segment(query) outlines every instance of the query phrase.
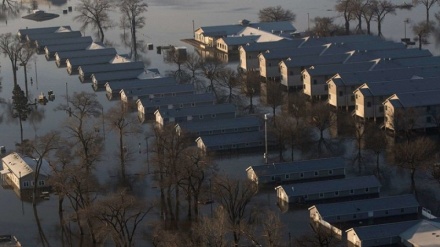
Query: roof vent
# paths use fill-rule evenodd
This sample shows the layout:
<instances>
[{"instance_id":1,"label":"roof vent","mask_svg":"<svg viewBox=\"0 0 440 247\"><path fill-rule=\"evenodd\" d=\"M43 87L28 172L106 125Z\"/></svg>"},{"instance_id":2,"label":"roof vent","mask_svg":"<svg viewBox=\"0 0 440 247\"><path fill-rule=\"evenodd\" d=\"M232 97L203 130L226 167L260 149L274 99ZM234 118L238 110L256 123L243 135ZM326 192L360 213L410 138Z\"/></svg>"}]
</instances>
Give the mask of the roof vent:
<instances>
[{"instance_id":1,"label":"roof vent","mask_svg":"<svg viewBox=\"0 0 440 247\"><path fill-rule=\"evenodd\" d=\"M239 24L243 26L245 26L249 25L250 21L245 19L243 19L239 21Z\"/></svg>"}]
</instances>

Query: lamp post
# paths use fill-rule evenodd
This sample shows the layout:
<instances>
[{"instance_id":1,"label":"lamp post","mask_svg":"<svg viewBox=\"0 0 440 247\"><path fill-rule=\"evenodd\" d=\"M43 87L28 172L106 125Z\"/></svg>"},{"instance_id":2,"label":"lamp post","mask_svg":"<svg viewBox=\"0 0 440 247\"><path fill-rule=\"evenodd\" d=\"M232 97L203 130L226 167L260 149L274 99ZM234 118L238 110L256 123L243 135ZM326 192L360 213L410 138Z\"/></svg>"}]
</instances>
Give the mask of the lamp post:
<instances>
[{"instance_id":1,"label":"lamp post","mask_svg":"<svg viewBox=\"0 0 440 247\"><path fill-rule=\"evenodd\" d=\"M406 26L410 21L409 17L408 19L407 17L404 21L404 38L406 39L407 38L406 31Z\"/></svg>"},{"instance_id":2,"label":"lamp post","mask_svg":"<svg viewBox=\"0 0 440 247\"><path fill-rule=\"evenodd\" d=\"M268 114L264 114L264 121L265 125L264 123L265 129L265 152L264 154L265 164L268 164L268 152L267 135L267 126Z\"/></svg>"}]
</instances>

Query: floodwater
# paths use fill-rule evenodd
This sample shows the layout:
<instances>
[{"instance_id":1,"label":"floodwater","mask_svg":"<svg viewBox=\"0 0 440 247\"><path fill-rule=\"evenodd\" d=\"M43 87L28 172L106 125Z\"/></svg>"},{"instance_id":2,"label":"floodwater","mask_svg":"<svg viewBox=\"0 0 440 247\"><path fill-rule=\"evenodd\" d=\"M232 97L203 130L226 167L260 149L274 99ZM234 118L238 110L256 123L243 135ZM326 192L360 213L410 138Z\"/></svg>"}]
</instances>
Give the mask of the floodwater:
<instances>
[{"instance_id":1,"label":"floodwater","mask_svg":"<svg viewBox=\"0 0 440 247\"><path fill-rule=\"evenodd\" d=\"M165 45L189 46L179 40L193 37L193 29L202 26L233 24L242 19L258 21L258 10L265 7L279 5L296 13L295 25L299 31L305 30L314 24L310 21L317 16L337 16L333 9L335 0L227 0L154 0L147 2L149 6L146 15L146 25L139 33L138 38L144 39L146 43L152 43L156 46ZM50 130L59 129L62 122L68 117L65 112L54 111L55 106L65 101L66 93L85 91L92 92L90 84L81 84L76 75L70 77L64 68L57 68L53 61L47 61L42 55L38 55L35 62L31 62L28 71L28 78L32 77L34 83L29 86L29 91L35 98L42 92L54 91L56 98L53 102L49 101L46 106L38 106L38 110L45 115L38 121L24 123L24 137L28 139L43 135ZM20 200L13 191L0 188L0 234L12 234L17 236L24 246L38 246L38 232L31 205ZM0 33L10 32L15 33L21 28L27 28L69 25L75 30L79 30L80 24L73 21L74 11L67 14L62 13L68 6L76 6L77 0L58 1L41 0L38 7L47 12L60 14L59 18L39 23L19 18L0 21ZM383 32L386 39L400 40L405 32L404 20L409 17L414 23L424 19L424 8L418 7L410 11L398 11L396 15L387 16L383 24ZM5 146L8 152L13 150L15 143L19 142L19 126L17 121L8 117L8 109L3 103L0 107L0 146ZM56 243L57 203L56 199L53 195L50 200L43 201L38 206L39 214L46 234L54 247ZM244 177L246 166L262 163L262 155L245 155L240 157L224 158L217 162L220 170L226 173L234 172L235 176ZM116 168L112 162L116 139L110 133L106 133L107 159L103 160L97 171L99 179L103 182L111 180ZM307 232L308 216L305 210L288 212L288 217L283 217L285 223L289 228L287 232L292 232L293 236ZM2 56L0 59L2 83L0 98L7 102L11 100L12 84L12 75L8 59ZM122 46L120 40L121 29L115 28L106 32L106 39L114 44L120 54L129 53L129 48ZM163 63L163 57L150 50L145 56L150 61L150 68L158 68L162 73L173 68ZM275 193L268 192L257 197L261 203L275 208ZM145 150L145 139L143 135L131 138L131 148ZM98 97L106 111L116 102L109 102L103 92L98 92ZM130 172L135 173L146 172L145 162L139 162L132 166ZM18 70L18 83L24 88L23 69ZM143 150L136 158L140 161L144 161L146 157ZM439 53L435 45L428 46L435 55ZM408 37L411 32L410 23L406 26ZM85 30L84 35L93 35L92 30ZM111 13L115 20L119 20L118 13ZM335 23L344 24L339 17ZM435 5L431 15L439 9ZM145 131L148 132L148 125L144 125ZM23 0L23 6L27 2Z\"/></svg>"}]
</instances>

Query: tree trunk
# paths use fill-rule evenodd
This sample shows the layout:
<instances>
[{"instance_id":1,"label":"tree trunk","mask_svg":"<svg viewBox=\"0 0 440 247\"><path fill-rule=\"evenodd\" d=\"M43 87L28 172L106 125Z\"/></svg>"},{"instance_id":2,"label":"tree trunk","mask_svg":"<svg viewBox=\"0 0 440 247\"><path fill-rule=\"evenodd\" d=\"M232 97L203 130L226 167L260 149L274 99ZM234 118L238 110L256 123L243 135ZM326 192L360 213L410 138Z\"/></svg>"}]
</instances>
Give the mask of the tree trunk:
<instances>
[{"instance_id":1,"label":"tree trunk","mask_svg":"<svg viewBox=\"0 0 440 247\"><path fill-rule=\"evenodd\" d=\"M381 27L381 20L382 19L378 18L380 20L377 21L378 35L379 36L381 37L382 36Z\"/></svg>"},{"instance_id":2,"label":"tree trunk","mask_svg":"<svg viewBox=\"0 0 440 247\"><path fill-rule=\"evenodd\" d=\"M134 56L134 61L137 61L137 48L136 31L136 20L134 15L133 14L131 22L132 28L132 41Z\"/></svg>"},{"instance_id":3,"label":"tree trunk","mask_svg":"<svg viewBox=\"0 0 440 247\"><path fill-rule=\"evenodd\" d=\"M100 36L101 43L105 42L104 41L104 31L101 25L100 24L99 22L98 25Z\"/></svg>"},{"instance_id":4,"label":"tree trunk","mask_svg":"<svg viewBox=\"0 0 440 247\"><path fill-rule=\"evenodd\" d=\"M411 191L413 192L417 191L416 190L415 175L416 169L412 168L411 171Z\"/></svg>"},{"instance_id":5,"label":"tree trunk","mask_svg":"<svg viewBox=\"0 0 440 247\"><path fill-rule=\"evenodd\" d=\"M367 34L370 35L371 33L371 25L370 21L366 21L367 29Z\"/></svg>"},{"instance_id":6,"label":"tree trunk","mask_svg":"<svg viewBox=\"0 0 440 247\"><path fill-rule=\"evenodd\" d=\"M253 104L253 95L250 95L249 100L250 98L249 113L249 114L253 114L254 113Z\"/></svg>"},{"instance_id":7,"label":"tree trunk","mask_svg":"<svg viewBox=\"0 0 440 247\"><path fill-rule=\"evenodd\" d=\"M17 65L16 67L13 63L12 65L12 69L13 75L14 85L15 87L18 83L17 76Z\"/></svg>"},{"instance_id":8,"label":"tree trunk","mask_svg":"<svg viewBox=\"0 0 440 247\"><path fill-rule=\"evenodd\" d=\"M23 127L21 115L20 113L18 117L19 118L20 128L21 147L20 145L21 149L22 148L23 142Z\"/></svg>"},{"instance_id":9,"label":"tree trunk","mask_svg":"<svg viewBox=\"0 0 440 247\"><path fill-rule=\"evenodd\" d=\"M125 152L124 147L123 136L122 131L119 131L119 136L120 154L120 160L121 176L123 184L127 183L126 182L125 162Z\"/></svg>"},{"instance_id":10,"label":"tree trunk","mask_svg":"<svg viewBox=\"0 0 440 247\"><path fill-rule=\"evenodd\" d=\"M24 73L25 85L25 89L26 97L29 101L28 94L28 88L27 73L27 64L24 64Z\"/></svg>"}]
</instances>

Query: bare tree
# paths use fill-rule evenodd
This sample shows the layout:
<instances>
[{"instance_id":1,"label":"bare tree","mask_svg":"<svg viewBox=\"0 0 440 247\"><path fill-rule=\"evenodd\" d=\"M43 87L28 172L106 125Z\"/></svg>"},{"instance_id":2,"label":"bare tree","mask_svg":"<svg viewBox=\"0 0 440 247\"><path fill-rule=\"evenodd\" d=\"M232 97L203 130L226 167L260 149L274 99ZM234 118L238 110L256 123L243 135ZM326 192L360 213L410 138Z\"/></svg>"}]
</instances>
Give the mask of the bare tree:
<instances>
[{"instance_id":1,"label":"bare tree","mask_svg":"<svg viewBox=\"0 0 440 247\"><path fill-rule=\"evenodd\" d=\"M246 220L249 216L247 209L252 199L255 195L257 191L257 187L256 184L250 181L243 181L219 177L214 180L213 189L213 193L217 202L225 209L233 236L235 246L239 245L240 240Z\"/></svg>"},{"instance_id":2,"label":"bare tree","mask_svg":"<svg viewBox=\"0 0 440 247\"><path fill-rule=\"evenodd\" d=\"M99 161L102 151L102 138L97 134L93 128L95 124L94 121L96 117L101 116L102 107L97 98L97 95L93 93L82 92L78 93L76 92L70 97L68 97L68 103L59 105L56 110L62 110L67 112L70 116L69 120L66 124L66 128L71 137L72 143L75 147L75 151L78 157L82 158L82 164L89 173L93 169L97 161Z\"/></svg>"},{"instance_id":3,"label":"bare tree","mask_svg":"<svg viewBox=\"0 0 440 247\"><path fill-rule=\"evenodd\" d=\"M249 96L249 104L248 109L250 114L254 113L254 107L253 100L254 96L258 94L260 90L260 77L258 72L252 71L245 71L247 72L242 71L241 73L240 71L240 78L242 91L248 98Z\"/></svg>"},{"instance_id":4,"label":"bare tree","mask_svg":"<svg viewBox=\"0 0 440 247\"><path fill-rule=\"evenodd\" d=\"M267 81L266 84L266 104L270 106L272 109L273 118L275 119L276 115L276 108L284 103L284 98L282 85L278 82L272 81ZM274 123L275 125L275 120Z\"/></svg>"},{"instance_id":5,"label":"bare tree","mask_svg":"<svg viewBox=\"0 0 440 247\"><path fill-rule=\"evenodd\" d=\"M215 87L215 83L214 82L218 79L219 73L225 69L225 65L217 58L206 58L202 61L201 65L201 69L205 78L209 80L209 88L214 94L217 100L219 99L219 96Z\"/></svg>"},{"instance_id":6,"label":"bare tree","mask_svg":"<svg viewBox=\"0 0 440 247\"><path fill-rule=\"evenodd\" d=\"M342 27L335 24L334 23L334 18L332 17L316 17L311 21L314 23L314 27L311 30L311 32L318 36L324 37L333 36L343 32L343 28Z\"/></svg>"},{"instance_id":7,"label":"bare tree","mask_svg":"<svg viewBox=\"0 0 440 247\"><path fill-rule=\"evenodd\" d=\"M185 62L182 65L183 67L189 71L190 71L191 78L191 82L194 84L196 84L197 80L197 75L200 70L201 70L201 66L202 60L200 56L197 53L193 52L192 52L187 54Z\"/></svg>"},{"instance_id":8,"label":"bare tree","mask_svg":"<svg viewBox=\"0 0 440 247\"><path fill-rule=\"evenodd\" d=\"M345 23L345 33L348 35L350 32L350 21L354 19L356 17L354 14L354 9L353 7L355 0L338 0L335 6L335 10L339 13L341 14L344 19Z\"/></svg>"},{"instance_id":9,"label":"bare tree","mask_svg":"<svg viewBox=\"0 0 440 247\"><path fill-rule=\"evenodd\" d=\"M95 202L93 206L86 211L88 216L98 220L98 227L102 235L111 237L115 246L122 246L126 247L135 246L135 238L136 234L140 228L140 225L148 213L152 210L152 206L148 206L138 198L128 193L127 190L122 190L106 197Z\"/></svg>"},{"instance_id":10,"label":"bare tree","mask_svg":"<svg viewBox=\"0 0 440 247\"><path fill-rule=\"evenodd\" d=\"M21 43L17 35L14 35L11 33L0 34L0 49L3 54L4 55L10 59L12 72L13 73L14 85L18 85L17 76L18 65L20 53L24 46L24 43Z\"/></svg>"},{"instance_id":11,"label":"bare tree","mask_svg":"<svg viewBox=\"0 0 440 247\"><path fill-rule=\"evenodd\" d=\"M425 7L426 11L426 23L429 23L430 21L430 10L433 6L435 4L440 2L439 0L412 0L412 3L415 5L423 5Z\"/></svg>"},{"instance_id":12,"label":"bare tree","mask_svg":"<svg viewBox=\"0 0 440 247\"><path fill-rule=\"evenodd\" d=\"M137 38L136 34L138 29L142 29L145 24L145 16L142 15L147 11L148 5L142 0L122 0L118 5L122 14L124 19L130 28L132 45L132 56L134 61L138 61L137 46Z\"/></svg>"},{"instance_id":13,"label":"bare tree","mask_svg":"<svg viewBox=\"0 0 440 247\"><path fill-rule=\"evenodd\" d=\"M227 89L228 91L227 102L232 103L232 102L235 97L234 92L233 94L234 89L238 87L240 84L239 76L237 72L234 70L228 67L227 67L220 71L219 71L218 75L217 82L219 86Z\"/></svg>"},{"instance_id":14,"label":"bare tree","mask_svg":"<svg viewBox=\"0 0 440 247\"><path fill-rule=\"evenodd\" d=\"M197 242L198 246L203 247L224 247L231 246L231 244L225 236L228 234L228 217L226 212L223 207L217 207L213 216L214 217L203 217L193 225L191 233Z\"/></svg>"},{"instance_id":15,"label":"bare tree","mask_svg":"<svg viewBox=\"0 0 440 247\"><path fill-rule=\"evenodd\" d=\"M377 22L378 36L383 36L382 31L382 24L386 15L391 14L395 14L396 10L396 7L391 1L387 0L372 0L371 5L372 5L373 17L376 22Z\"/></svg>"},{"instance_id":16,"label":"bare tree","mask_svg":"<svg viewBox=\"0 0 440 247\"><path fill-rule=\"evenodd\" d=\"M367 150L371 150L375 155L376 159L376 171L375 171L378 178L382 177L381 176L380 161L380 155L385 151L387 144L386 133L372 124L368 124L366 127L365 136L364 142L366 151Z\"/></svg>"},{"instance_id":17,"label":"bare tree","mask_svg":"<svg viewBox=\"0 0 440 247\"><path fill-rule=\"evenodd\" d=\"M374 6L372 2L374 0L367 0L362 12L362 18L365 20L367 28L367 34L370 35L371 33L371 21L373 20L374 14Z\"/></svg>"},{"instance_id":18,"label":"bare tree","mask_svg":"<svg viewBox=\"0 0 440 247\"><path fill-rule=\"evenodd\" d=\"M332 113L333 109L330 106L323 102L317 102L311 107L310 114L310 118L311 116L310 122L314 128L315 127L318 131L319 132L318 145L318 153L321 153L323 151L322 148L324 145L328 149L329 147L324 136L324 131L326 130L335 123L334 118Z\"/></svg>"},{"instance_id":19,"label":"bare tree","mask_svg":"<svg viewBox=\"0 0 440 247\"><path fill-rule=\"evenodd\" d=\"M292 11L284 9L279 5L277 6L271 7L267 7L260 10L258 15L259 17L259 21L262 22L268 22L289 21L295 21L296 17L296 16Z\"/></svg>"},{"instance_id":20,"label":"bare tree","mask_svg":"<svg viewBox=\"0 0 440 247\"><path fill-rule=\"evenodd\" d=\"M313 232L310 234L303 235L295 239L295 241L298 247L332 247L341 246L341 241L334 232L327 228L320 225L318 226L311 226Z\"/></svg>"},{"instance_id":21,"label":"bare tree","mask_svg":"<svg viewBox=\"0 0 440 247\"><path fill-rule=\"evenodd\" d=\"M119 155L120 168L122 183L126 186L126 174L127 158L128 152L126 149L126 145L124 137L130 135L141 134L142 130L136 117L129 113L121 103L113 107L107 112L106 117L107 122L111 130L117 132L119 141Z\"/></svg>"},{"instance_id":22,"label":"bare tree","mask_svg":"<svg viewBox=\"0 0 440 247\"><path fill-rule=\"evenodd\" d=\"M22 146L24 142L23 135L23 121L26 121L31 111L31 109L28 103L28 100L23 91L17 83L14 87L12 94L12 115L14 118L18 118L20 126L20 143Z\"/></svg>"},{"instance_id":23,"label":"bare tree","mask_svg":"<svg viewBox=\"0 0 440 247\"><path fill-rule=\"evenodd\" d=\"M110 18L108 14L109 11L113 10L113 6L109 0L80 0L80 1L76 8L79 13L78 15L74 17L74 20L82 23L81 28L82 32L90 26L94 30L96 29L101 42L104 42L104 38L105 36L104 31L113 26L113 23Z\"/></svg>"},{"instance_id":24,"label":"bare tree","mask_svg":"<svg viewBox=\"0 0 440 247\"><path fill-rule=\"evenodd\" d=\"M422 44L427 42L427 39L430 34L433 30L433 28L435 25L435 23L422 21L423 22L418 23L413 26L413 33L417 35L417 39L419 44L419 50L423 49L422 48Z\"/></svg>"},{"instance_id":25,"label":"bare tree","mask_svg":"<svg viewBox=\"0 0 440 247\"><path fill-rule=\"evenodd\" d=\"M411 187L413 193L416 189L415 178L415 173L420 170L425 170L433 161L437 152L437 147L436 143L427 137L420 137L410 141L406 141L402 143L397 144L395 148L395 157L396 165L410 171Z\"/></svg>"}]
</instances>

